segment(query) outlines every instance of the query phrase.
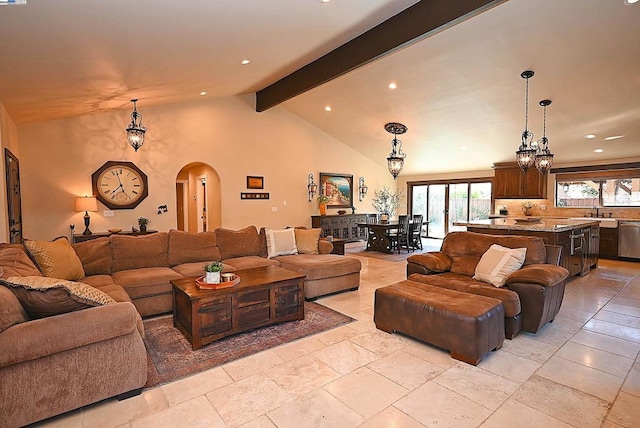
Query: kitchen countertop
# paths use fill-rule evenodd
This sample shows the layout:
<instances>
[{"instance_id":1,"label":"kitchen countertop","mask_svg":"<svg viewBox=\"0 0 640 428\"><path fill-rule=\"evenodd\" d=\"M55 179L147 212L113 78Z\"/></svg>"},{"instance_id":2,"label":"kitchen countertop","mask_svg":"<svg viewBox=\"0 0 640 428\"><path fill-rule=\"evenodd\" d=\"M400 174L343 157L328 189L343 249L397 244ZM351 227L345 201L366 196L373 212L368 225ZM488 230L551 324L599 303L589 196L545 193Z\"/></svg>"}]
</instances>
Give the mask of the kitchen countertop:
<instances>
[{"instance_id":1,"label":"kitchen countertop","mask_svg":"<svg viewBox=\"0 0 640 428\"><path fill-rule=\"evenodd\" d=\"M598 220L594 218L574 219L549 218L539 217L533 217L533 219L540 218L540 222L519 222L520 218L511 217L507 218L500 218L485 220L478 220L466 222L455 222L454 226L463 226L479 228L494 229L502 229L547 232L561 232L568 231L599 224ZM527 220L532 220L530 216Z\"/></svg>"}]
</instances>

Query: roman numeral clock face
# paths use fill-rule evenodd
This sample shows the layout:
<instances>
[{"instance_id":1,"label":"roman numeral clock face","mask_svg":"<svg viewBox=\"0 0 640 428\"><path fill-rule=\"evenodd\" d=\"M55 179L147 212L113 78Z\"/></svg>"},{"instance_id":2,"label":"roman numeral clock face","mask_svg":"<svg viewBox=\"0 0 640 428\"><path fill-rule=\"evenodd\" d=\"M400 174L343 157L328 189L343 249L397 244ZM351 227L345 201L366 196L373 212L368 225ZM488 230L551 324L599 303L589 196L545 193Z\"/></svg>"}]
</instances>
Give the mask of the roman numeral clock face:
<instances>
[{"instance_id":1,"label":"roman numeral clock face","mask_svg":"<svg viewBox=\"0 0 640 428\"><path fill-rule=\"evenodd\" d=\"M130 209L134 208L144 199L148 196L147 177L140 169L131 162L119 161L109 161L92 174L92 183L94 195L106 206L111 209Z\"/></svg>"}]
</instances>

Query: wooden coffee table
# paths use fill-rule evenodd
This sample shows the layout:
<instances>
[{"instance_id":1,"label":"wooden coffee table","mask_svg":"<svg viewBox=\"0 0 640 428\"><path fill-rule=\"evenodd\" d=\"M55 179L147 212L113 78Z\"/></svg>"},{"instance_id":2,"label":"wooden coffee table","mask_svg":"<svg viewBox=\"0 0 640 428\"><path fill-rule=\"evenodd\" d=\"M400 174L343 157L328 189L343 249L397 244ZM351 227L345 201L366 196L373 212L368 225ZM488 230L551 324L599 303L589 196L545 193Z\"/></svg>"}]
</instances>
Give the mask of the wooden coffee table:
<instances>
[{"instance_id":1,"label":"wooden coffee table","mask_svg":"<svg viewBox=\"0 0 640 428\"><path fill-rule=\"evenodd\" d=\"M274 266L240 270L234 272L240 279L240 283L232 287L214 290L198 288L193 277L171 281L173 292L173 324L182 332L192 345L192 349L196 350L209 343L230 335L260 327L281 322L304 319L304 301L303 274Z\"/></svg>"}]
</instances>

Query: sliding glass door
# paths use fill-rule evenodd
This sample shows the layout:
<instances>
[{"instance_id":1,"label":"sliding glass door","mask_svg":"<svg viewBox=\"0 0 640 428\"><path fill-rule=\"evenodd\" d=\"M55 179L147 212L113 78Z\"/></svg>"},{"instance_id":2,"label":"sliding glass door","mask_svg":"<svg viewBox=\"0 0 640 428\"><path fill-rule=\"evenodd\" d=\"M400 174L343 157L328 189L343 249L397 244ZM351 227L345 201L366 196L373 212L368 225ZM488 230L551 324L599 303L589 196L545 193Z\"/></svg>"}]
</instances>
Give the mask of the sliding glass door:
<instances>
[{"instance_id":1,"label":"sliding glass door","mask_svg":"<svg viewBox=\"0 0 640 428\"><path fill-rule=\"evenodd\" d=\"M491 178L487 179L467 180L459 180L444 182L408 182L408 189L410 206L408 212L414 214L422 214L428 222L428 226L423 227L423 236L431 238L443 238L449 232L459 230L465 230L465 226L453 226L457 222L465 222L471 220L487 219L491 211Z\"/></svg>"}]
</instances>

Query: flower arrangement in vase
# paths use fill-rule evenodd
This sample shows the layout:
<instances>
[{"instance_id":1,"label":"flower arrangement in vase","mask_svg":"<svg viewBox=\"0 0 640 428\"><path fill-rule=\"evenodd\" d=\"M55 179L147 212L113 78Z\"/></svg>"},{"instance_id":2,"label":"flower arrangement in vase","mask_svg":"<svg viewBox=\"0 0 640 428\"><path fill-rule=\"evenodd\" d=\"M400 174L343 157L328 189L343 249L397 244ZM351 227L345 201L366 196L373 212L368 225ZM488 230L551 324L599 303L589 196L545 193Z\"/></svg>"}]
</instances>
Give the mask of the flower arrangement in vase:
<instances>
[{"instance_id":1,"label":"flower arrangement in vase","mask_svg":"<svg viewBox=\"0 0 640 428\"><path fill-rule=\"evenodd\" d=\"M402 191L393 192L385 186L379 191L374 191L374 197L372 200L372 206L380 214L381 222L385 222L394 215L403 196Z\"/></svg>"},{"instance_id":2,"label":"flower arrangement in vase","mask_svg":"<svg viewBox=\"0 0 640 428\"><path fill-rule=\"evenodd\" d=\"M205 283L210 284L216 284L220 283L220 274L223 268L222 263L218 261L214 261L204 265L205 275Z\"/></svg>"},{"instance_id":3,"label":"flower arrangement in vase","mask_svg":"<svg viewBox=\"0 0 640 428\"><path fill-rule=\"evenodd\" d=\"M326 213L327 205L330 200L330 199L327 195L321 194L317 197L317 198L319 205L320 215L326 215Z\"/></svg>"},{"instance_id":4,"label":"flower arrangement in vase","mask_svg":"<svg viewBox=\"0 0 640 428\"><path fill-rule=\"evenodd\" d=\"M525 216L531 216L533 213L533 209L536 205L529 201L526 201L521 203L522 210Z\"/></svg>"}]
</instances>

